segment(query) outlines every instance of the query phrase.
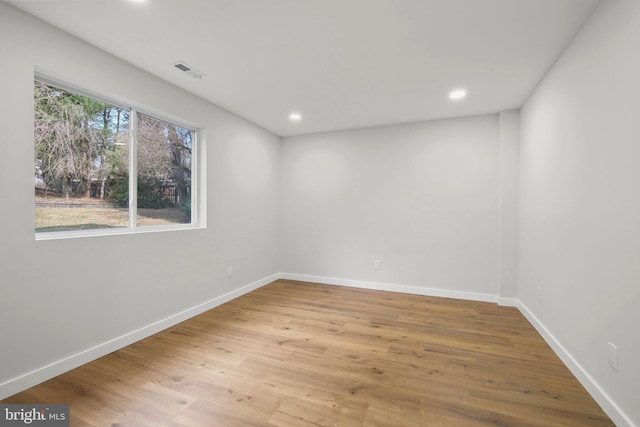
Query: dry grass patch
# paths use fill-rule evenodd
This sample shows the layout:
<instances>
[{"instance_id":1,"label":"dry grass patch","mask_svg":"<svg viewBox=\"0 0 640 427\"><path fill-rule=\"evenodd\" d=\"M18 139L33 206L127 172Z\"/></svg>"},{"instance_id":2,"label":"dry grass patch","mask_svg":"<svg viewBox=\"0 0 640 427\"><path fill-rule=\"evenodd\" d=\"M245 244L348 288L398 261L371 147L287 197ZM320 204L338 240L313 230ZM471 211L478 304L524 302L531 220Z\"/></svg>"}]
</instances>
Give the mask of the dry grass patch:
<instances>
[{"instance_id":1,"label":"dry grass patch","mask_svg":"<svg viewBox=\"0 0 640 427\"><path fill-rule=\"evenodd\" d=\"M128 208L98 207L68 207L46 206L35 206L35 226L36 232L81 230L115 228L124 228L128 226ZM146 226L153 225L164 225L189 223L190 219L181 208L168 208L166 209L138 209L138 225Z\"/></svg>"}]
</instances>

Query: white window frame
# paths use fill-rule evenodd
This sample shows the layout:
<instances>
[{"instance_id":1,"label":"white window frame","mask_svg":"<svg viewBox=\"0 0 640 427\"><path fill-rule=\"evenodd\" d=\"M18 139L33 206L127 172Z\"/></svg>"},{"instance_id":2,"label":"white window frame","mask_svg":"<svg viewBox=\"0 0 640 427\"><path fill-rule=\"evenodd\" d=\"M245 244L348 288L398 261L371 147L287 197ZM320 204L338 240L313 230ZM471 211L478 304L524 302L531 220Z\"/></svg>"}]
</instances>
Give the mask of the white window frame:
<instances>
[{"instance_id":1,"label":"white window frame","mask_svg":"<svg viewBox=\"0 0 640 427\"><path fill-rule=\"evenodd\" d=\"M105 96L88 91L39 73L34 73L34 80L71 92L78 95L88 97L129 111L129 188L128 227L63 231L35 232L35 240L47 240L115 235L187 230L205 228L199 216L199 208L203 195L200 190L199 154L200 150L198 138L200 132L200 128L177 119L120 102ZM137 132L138 113L146 115L150 117L192 131L191 174L191 223L187 224L147 225L139 226L137 222Z\"/></svg>"}]
</instances>

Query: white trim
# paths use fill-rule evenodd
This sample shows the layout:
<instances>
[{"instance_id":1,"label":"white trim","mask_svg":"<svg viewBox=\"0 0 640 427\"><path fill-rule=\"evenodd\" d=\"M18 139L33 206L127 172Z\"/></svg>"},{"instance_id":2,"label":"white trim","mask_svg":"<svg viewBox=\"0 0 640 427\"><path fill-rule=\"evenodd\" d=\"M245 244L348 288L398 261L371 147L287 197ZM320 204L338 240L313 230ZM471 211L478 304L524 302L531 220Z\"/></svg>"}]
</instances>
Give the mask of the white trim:
<instances>
[{"instance_id":1,"label":"white trim","mask_svg":"<svg viewBox=\"0 0 640 427\"><path fill-rule=\"evenodd\" d=\"M127 346L204 312L279 279L279 275L275 274L242 287L172 315L143 327L87 349L24 374L6 381L0 384L0 400L87 363Z\"/></svg>"},{"instance_id":2,"label":"white trim","mask_svg":"<svg viewBox=\"0 0 640 427\"><path fill-rule=\"evenodd\" d=\"M519 300L516 298L497 297L497 304L501 306L510 307L518 307Z\"/></svg>"},{"instance_id":3,"label":"white trim","mask_svg":"<svg viewBox=\"0 0 640 427\"><path fill-rule=\"evenodd\" d=\"M191 134L191 186L190 190L191 198L190 207L191 219L191 224L198 224L199 217L198 213L198 209L200 202L201 193L199 192L200 188L199 184L200 178L199 171L200 167L199 160L199 155L200 149L198 136L200 131L199 129L194 130L190 128Z\"/></svg>"},{"instance_id":4,"label":"white trim","mask_svg":"<svg viewBox=\"0 0 640 427\"><path fill-rule=\"evenodd\" d=\"M129 126L129 163L127 169L129 182L128 183L128 197L129 201L128 206L128 212L129 218L128 227L130 232L135 232L138 228L137 200L138 198L137 186L138 168L138 139L137 135L138 131L138 112L133 108L130 109Z\"/></svg>"},{"instance_id":5,"label":"white trim","mask_svg":"<svg viewBox=\"0 0 640 427\"><path fill-rule=\"evenodd\" d=\"M129 106L124 103L109 97L77 86L66 82L64 79L60 79L51 75L49 72L41 70L41 68L36 66L34 69L34 80L44 83L50 86L54 86L57 88L85 97L92 98L98 101L103 102L122 109L131 110L131 106Z\"/></svg>"},{"instance_id":6,"label":"white trim","mask_svg":"<svg viewBox=\"0 0 640 427\"><path fill-rule=\"evenodd\" d=\"M55 240L75 238L87 238L107 236L164 232L205 229L206 227L200 224L171 224L169 225L158 225L141 227L133 230L128 226L120 228L102 229L94 229L67 231L36 232L34 240L39 241Z\"/></svg>"},{"instance_id":7,"label":"white trim","mask_svg":"<svg viewBox=\"0 0 640 427\"><path fill-rule=\"evenodd\" d=\"M522 302L518 300L517 307L523 315L533 326L562 361L596 401L601 406L604 411L618 427L638 427L623 411L615 402L598 384L581 365Z\"/></svg>"},{"instance_id":8,"label":"white trim","mask_svg":"<svg viewBox=\"0 0 640 427\"><path fill-rule=\"evenodd\" d=\"M307 275L288 273L280 273L280 278L284 279L325 284L377 290L429 296L487 302L497 303L497 296L489 294L449 290L434 288L377 282L364 281Z\"/></svg>"},{"instance_id":9,"label":"white trim","mask_svg":"<svg viewBox=\"0 0 640 427\"><path fill-rule=\"evenodd\" d=\"M279 277L284 279L325 284L413 294L496 303L502 306L516 307L540 334L546 342L605 412L618 427L639 427L622 410L615 402L596 382L588 373L519 299L500 297L495 295L410 286L376 282L359 281L347 279L334 278L288 273L280 273Z\"/></svg>"},{"instance_id":10,"label":"white trim","mask_svg":"<svg viewBox=\"0 0 640 427\"><path fill-rule=\"evenodd\" d=\"M108 341L9 380L0 384L0 400L59 375L161 331L279 279L291 280L403 293L497 303L503 306L517 307L572 373L618 427L638 427L551 333L523 303L515 298L502 298L494 295L392 284L380 282L372 282L287 273L277 273L195 306Z\"/></svg>"}]
</instances>

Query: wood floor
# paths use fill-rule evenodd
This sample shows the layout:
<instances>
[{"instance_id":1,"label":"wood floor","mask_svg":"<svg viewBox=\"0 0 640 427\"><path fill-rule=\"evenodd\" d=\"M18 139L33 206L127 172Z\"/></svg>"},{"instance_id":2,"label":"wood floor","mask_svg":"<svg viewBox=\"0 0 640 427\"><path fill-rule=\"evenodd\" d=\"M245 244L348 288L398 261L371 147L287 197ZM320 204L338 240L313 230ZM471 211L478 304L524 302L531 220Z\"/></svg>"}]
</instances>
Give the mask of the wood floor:
<instances>
[{"instance_id":1,"label":"wood floor","mask_svg":"<svg viewBox=\"0 0 640 427\"><path fill-rule=\"evenodd\" d=\"M481 303L280 280L123 349L6 399L3 403L70 403L71 426L186 426L190 427L281 426L612 426L611 421L516 309Z\"/></svg>"}]
</instances>

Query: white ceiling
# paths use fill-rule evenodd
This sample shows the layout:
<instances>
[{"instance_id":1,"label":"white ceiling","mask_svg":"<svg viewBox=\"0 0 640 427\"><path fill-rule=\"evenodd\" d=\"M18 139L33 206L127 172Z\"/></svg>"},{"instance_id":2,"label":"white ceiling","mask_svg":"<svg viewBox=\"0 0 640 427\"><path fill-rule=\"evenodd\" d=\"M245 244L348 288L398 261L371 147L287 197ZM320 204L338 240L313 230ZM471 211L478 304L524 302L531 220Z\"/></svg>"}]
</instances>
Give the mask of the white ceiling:
<instances>
[{"instance_id":1,"label":"white ceiling","mask_svg":"<svg viewBox=\"0 0 640 427\"><path fill-rule=\"evenodd\" d=\"M143 3L126 0L60 0L22 1L8 2L149 72L227 109L281 136L435 119L492 113L521 106L538 82L598 5L599 0L149 0ZM207 75L198 81L173 67L179 59ZM455 87L466 87L469 95L464 101L450 102L448 92ZM304 114L301 123L290 123L287 115L294 110Z\"/></svg>"}]
</instances>

